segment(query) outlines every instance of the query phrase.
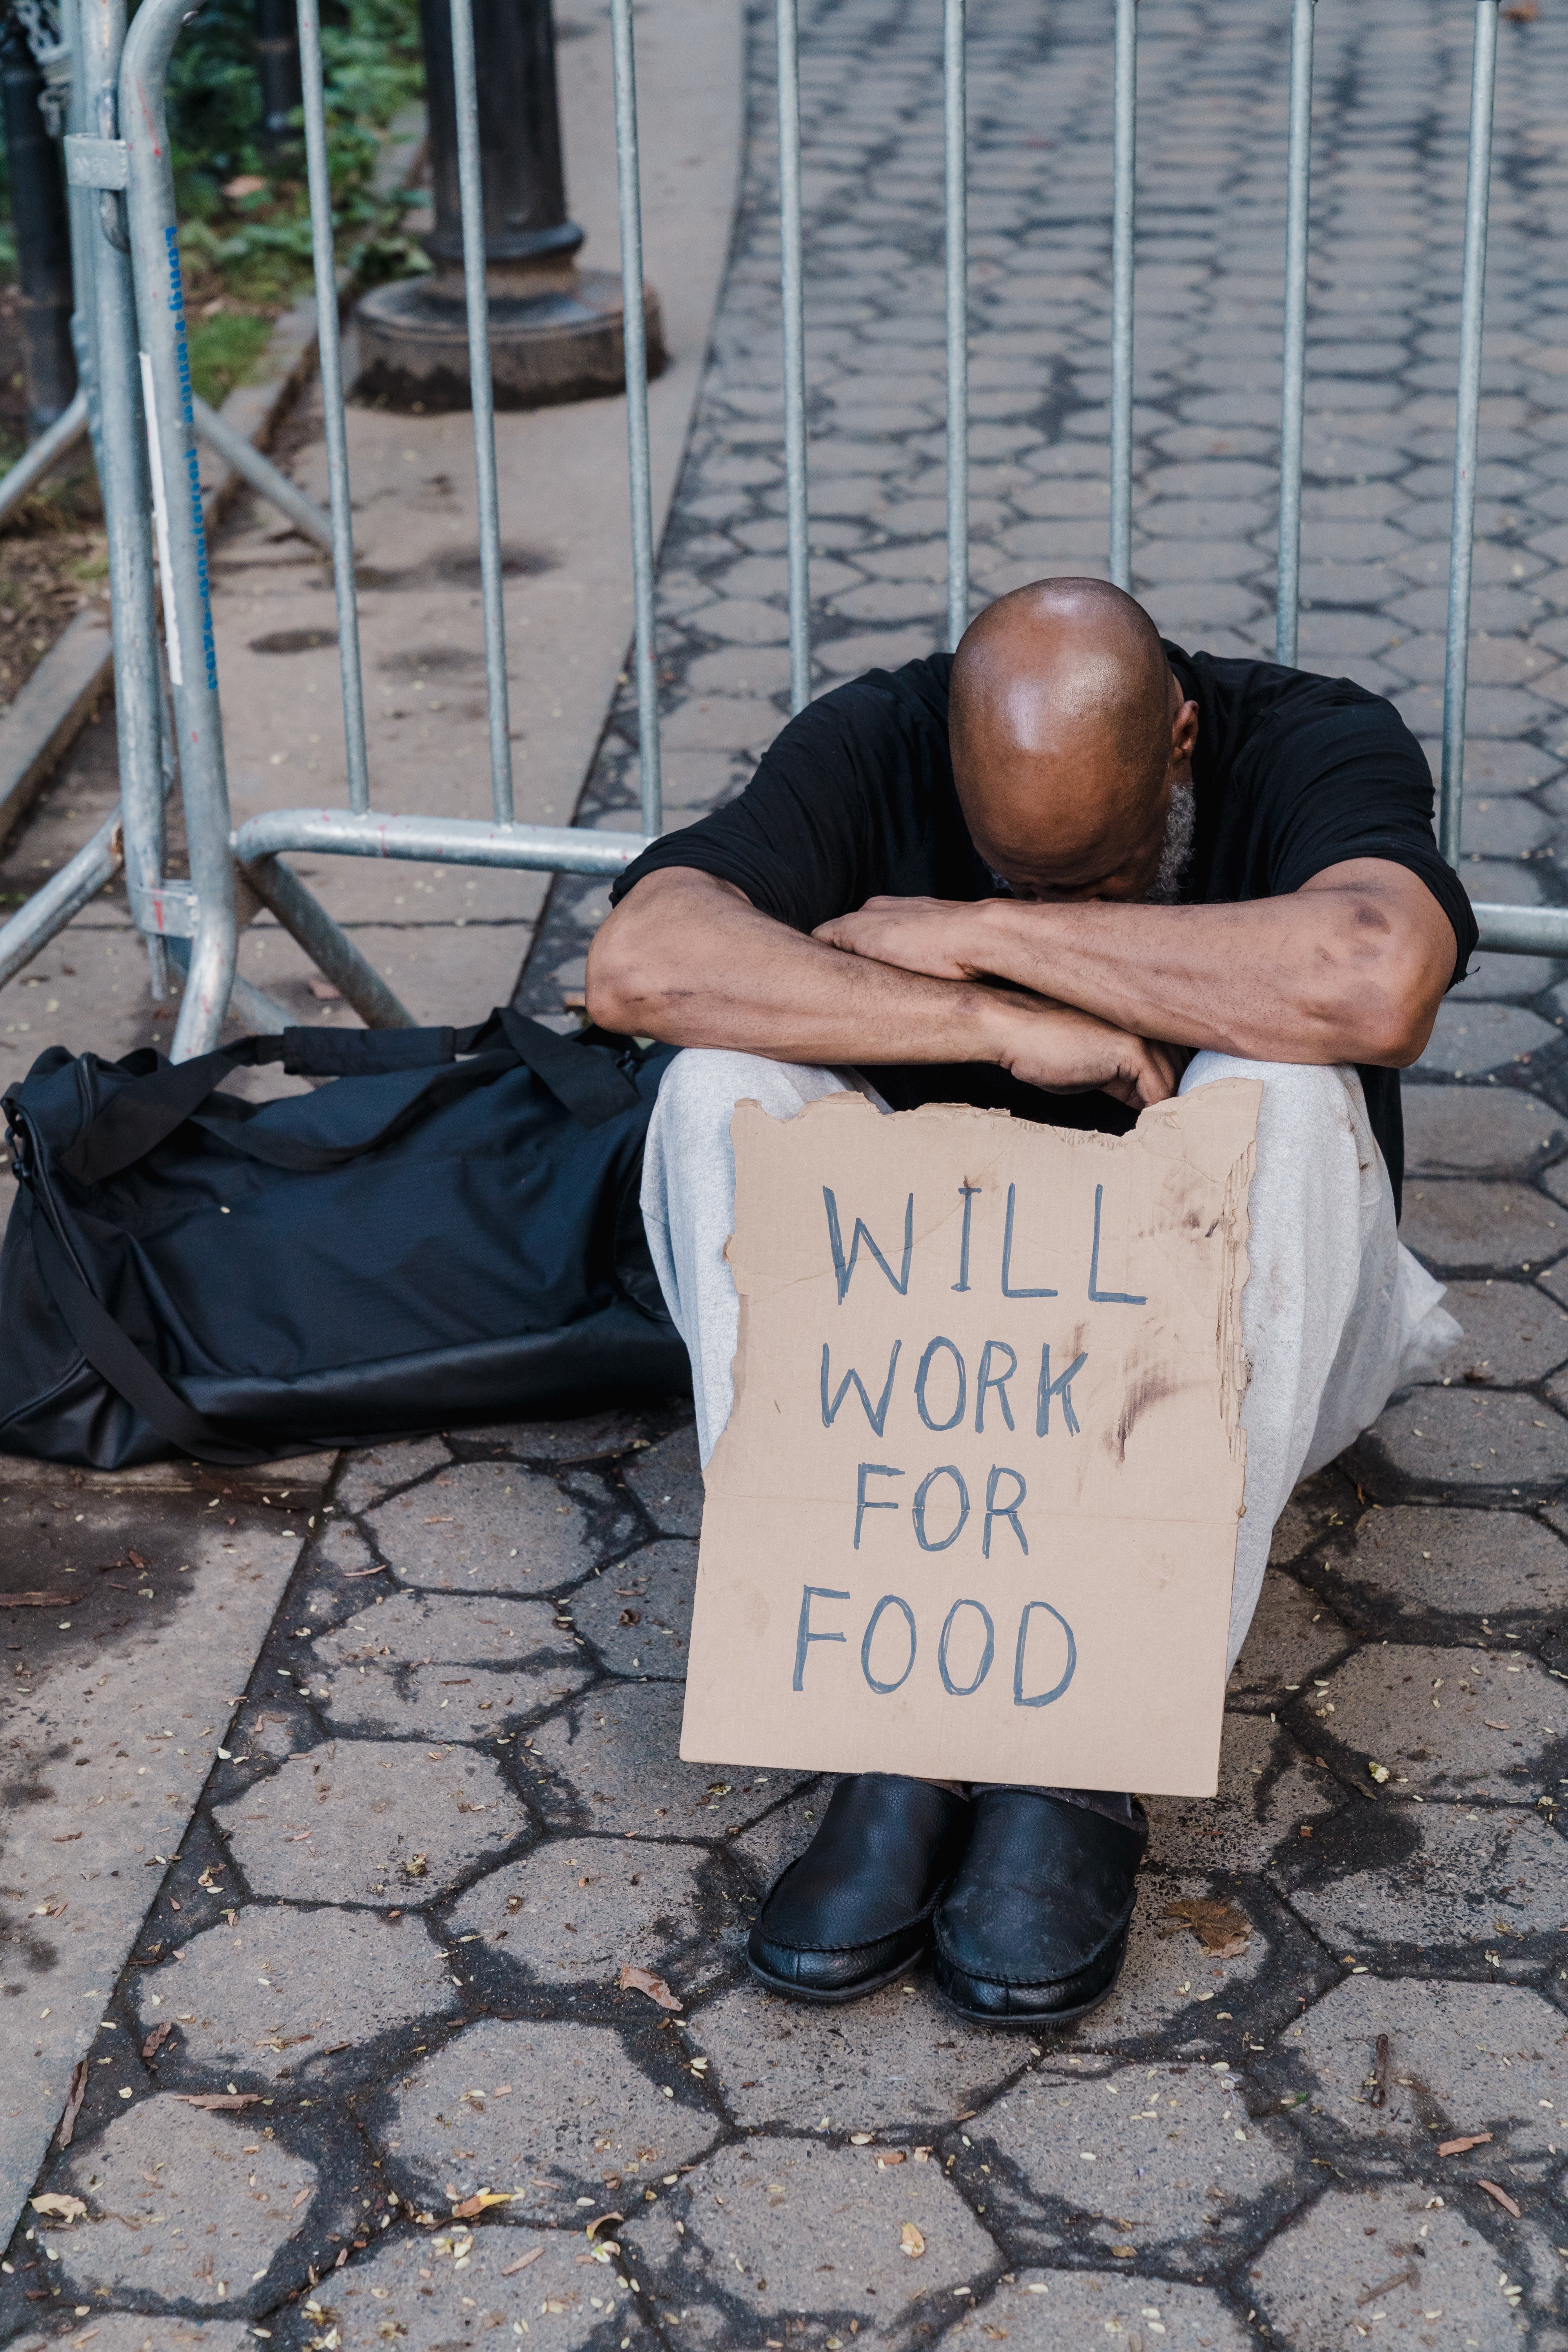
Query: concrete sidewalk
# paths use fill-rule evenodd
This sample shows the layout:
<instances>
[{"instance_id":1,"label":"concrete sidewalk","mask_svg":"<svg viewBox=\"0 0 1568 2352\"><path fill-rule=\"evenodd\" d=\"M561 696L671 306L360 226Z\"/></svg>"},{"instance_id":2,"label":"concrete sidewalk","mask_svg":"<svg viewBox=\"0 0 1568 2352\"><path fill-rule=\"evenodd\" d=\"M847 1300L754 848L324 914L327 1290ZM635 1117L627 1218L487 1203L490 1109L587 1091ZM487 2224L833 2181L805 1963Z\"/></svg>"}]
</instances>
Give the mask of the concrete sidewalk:
<instances>
[{"instance_id":1,"label":"concrete sidewalk","mask_svg":"<svg viewBox=\"0 0 1568 2352\"><path fill-rule=\"evenodd\" d=\"M682 1410L432 1437L297 1473L301 1486L83 1495L69 1478L10 1485L0 1595L79 1580L92 1608L22 1610L12 1814L32 1790L26 1899L5 1893L5 1999L36 2029L61 1983L100 2024L73 2137L34 2184L86 2210L26 2214L0 2273L0 2343L141 2352L176 2344L438 2349L500 2337L575 2347L1116 2346L1566 2351L1568 1874L1556 1812L1568 1775L1568 1070L1559 966L1482 958L1407 1088L1406 1240L1451 1283L1464 1345L1291 1504L1231 1697L1216 1801L1158 1801L1132 1951L1116 1999L1075 2033L1036 2043L954 2023L921 1975L847 2011L807 2011L760 1997L741 1962L747 1917L821 1811L810 1779L682 1766L675 1739L701 1492ZM1430 740L1437 714L1469 12L1390 0L1375 12L1321 11L1304 658L1389 691ZM1138 552L1141 590L1170 635L1237 653L1268 648L1288 11L1194 0L1143 12ZM838 0L804 36L820 682L934 645L941 604L940 23L935 6ZM973 19L976 593L1103 561L1110 28L1095 13L987 0ZM1568 722L1561 250L1568 189L1556 96L1568 79L1568 26L1552 13L1502 27L1466 874L1479 896L1561 899ZM722 797L781 721L785 673L770 37L759 21L746 78L749 136L732 252L663 557L661 650L682 808ZM125 1971L77 1974L68 1901L97 1919L121 1894L32 1829L79 1776L108 1812L141 1764L180 1837ZM284 1524L306 1538L237 1707L206 1707L188 1591L275 1591ZM585 885L555 885L525 973L524 1001L555 1014L605 901ZM450 873L395 914L414 976L496 972L446 925ZM622 824L636 797L636 731L623 694L588 780L587 821ZM457 613L418 586L376 654L458 643ZM126 963L123 1002L58 1000L75 1042L140 1041ZM137 1612L185 1674L179 1714L159 1712L130 1648ZM148 1717L89 1735L86 1660L92 1650ZM663 1979L678 2010L621 1980L628 1965ZM110 1549L157 1571L122 1596ZM487 913L515 955L526 909ZM369 939L388 909L345 898ZM434 505L409 527L438 549Z\"/></svg>"}]
</instances>

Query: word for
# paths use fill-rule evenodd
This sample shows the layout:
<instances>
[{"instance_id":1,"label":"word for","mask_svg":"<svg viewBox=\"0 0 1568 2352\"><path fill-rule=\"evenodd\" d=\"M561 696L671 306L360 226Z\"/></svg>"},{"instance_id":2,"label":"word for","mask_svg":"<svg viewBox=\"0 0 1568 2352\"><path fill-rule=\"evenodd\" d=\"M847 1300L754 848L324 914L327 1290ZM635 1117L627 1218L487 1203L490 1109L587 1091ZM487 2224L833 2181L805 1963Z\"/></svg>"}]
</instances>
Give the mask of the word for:
<instances>
[{"instance_id":1,"label":"word for","mask_svg":"<svg viewBox=\"0 0 1568 2352\"><path fill-rule=\"evenodd\" d=\"M856 1215L847 1255L845 1250L839 1210L834 1190L823 1186L829 1243L839 1305L846 1300L862 1244L896 1292L907 1297L914 1247L914 1193L908 1195L903 1228L900 1265L897 1274L862 1219ZM1015 1286L1012 1279L1017 1186L1008 1183L1000 1270L1000 1295L1010 1299L1058 1297L1059 1289L1048 1286ZM1147 1303L1146 1296L1100 1287L1100 1269L1103 1184L1095 1186L1090 1258L1087 1296L1091 1302L1135 1306ZM950 1286L956 1293L971 1291L970 1276L973 1202L983 1187L965 1183L958 1189L963 1202L958 1250L957 1278Z\"/></svg>"},{"instance_id":2,"label":"word for","mask_svg":"<svg viewBox=\"0 0 1568 2352\"><path fill-rule=\"evenodd\" d=\"M930 1470L914 1490L910 1514L918 1544L926 1552L942 1552L955 1543L972 1514L968 1485L956 1465L947 1465ZM987 1477L982 1550L983 1558L990 1559L994 1522L1001 1520L1009 1524L1023 1553L1028 1555L1028 1544L1018 1514L1027 1494L1026 1482L1017 1471L1005 1465L992 1465ZM900 1503L895 1498L876 1498L868 1495L868 1478L902 1478L907 1475L902 1468L865 1462L858 1465L853 1549L860 1549L863 1522L868 1510L900 1510ZM932 1488L942 1480L952 1481L956 1515L952 1527L944 1534L935 1533L928 1523L928 1508ZM1014 1492L1004 1496L1001 1481L1013 1480Z\"/></svg>"},{"instance_id":3,"label":"word for","mask_svg":"<svg viewBox=\"0 0 1568 2352\"><path fill-rule=\"evenodd\" d=\"M943 1335L931 1339L920 1358L913 1382L913 1402L925 1428L939 1434L954 1429L963 1421L968 1404L969 1377L964 1357L955 1342ZM859 1370L850 1366L833 1388L829 1342L823 1342L819 1377L822 1427L832 1428L852 1386L876 1436L883 1437L903 1343L895 1339L879 1393L875 1403ZM984 1432L987 1398L994 1394L1007 1431L1017 1428L1007 1386L1019 1369L1016 1352L1006 1341L989 1339L983 1347L975 1383L973 1428L978 1434ZM1053 1379L1050 1344L1042 1345L1035 1400L1035 1435L1048 1436L1052 1399L1059 1401L1063 1423L1068 1434L1079 1434L1080 1424L1072 1402L1071 1384L1087 1361L1087 1351L1081 1351Z\"/></svg>"},{"instance_id":4,"label":"word for","mask_svg":"<svg viewBox=\"0 0 1568 2352\"><path fill-rule=\"evenodd\" d=\"M1013 1660L1013 1705L1026 1707L1043 1707L1059 1699L1072 1682L1077 1662L1076 1640L1069 1622L1048 1602L1035 1599L1025 1603L1019 1620ZM989 1609L976 1598L956 1599L947 1612L937 1643L936 1664L942 1688L949 1696L961 1699L973 1696L986 1682L995 1657L995 1626ZM860 1669L867 1685L877 1696L889 1696L901 1688L914 1669L920 1646L915 1612L905 1598L887 1592L872 1607L860 1643ZM812 1623L812 1604L851 1601L850 1592L803 1584L792 1685L795 1693L802 1693L809 1647L815 1643L846 1644L847 1633ZM1032 1693L1026 1688L1031 1676L1028 1651L1035 1619L1042 1616L1053 1621L1065 1639L1066 1659L1058 1679L1046 1689ZM873 1645L889 1612L902 1619L902 1638L908 1648L901 1665L889 1678L873 1671ZM978 1625L964 1625L963 1639L970 1643L983 1632L983 1647L968 1681L958 1682L951 1670L954 1635L964 1612L973 1612ZM899 1643L897 1624L890 1627L889 1639ZM896 1654L880 1662L886 1665L899 1663Z\"/></svg>"}]
</instances>

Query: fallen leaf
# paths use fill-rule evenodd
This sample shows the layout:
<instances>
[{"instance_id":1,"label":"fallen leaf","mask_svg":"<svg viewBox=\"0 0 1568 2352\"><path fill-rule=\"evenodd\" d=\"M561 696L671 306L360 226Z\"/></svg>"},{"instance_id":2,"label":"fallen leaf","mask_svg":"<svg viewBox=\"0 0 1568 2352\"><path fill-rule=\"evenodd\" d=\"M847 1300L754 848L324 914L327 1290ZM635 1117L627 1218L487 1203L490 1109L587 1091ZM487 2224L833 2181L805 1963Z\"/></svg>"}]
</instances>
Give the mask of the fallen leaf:
<instances>
[{"instance_id":1,"label":"fallen leaf","mask_svg":"<svg viewBox=\"0 0 1568 2352\"><path fill-rule=\"evenodd\" d=\"M1214 1958L1234 1958L1246 1948L1251 1933L1250 1924L1242 1913L1231 1904L1213 1898L1180 1898L1164 1906L1164 1916L1175 1918L1192 1928L1205 1953Z\"/></svg>"},{"instance_id":2,"label":"fallen leaf","mask_svg":"<svg viewBox=\"0 0 1568 2352\"><path fill-rule=\"evenodd\" d=\"M68 2222L87 2214L88 2209L85 2201L76 2197L57 2192L50 2192L29 2199L29 2202L36 2211L47 2217Z\"/></svg>"},{"instance_id":3,"label":"fallen leaf","mask_svg":"<svg viewBox=\"0 0 1568 2352\"><path fill-rule=\"evenodd\" d=\"M879 2152L875 2159L878 2168L887 2168L902 2164L906 2159L905 2152L901 2150L891 2150L884 2152Z\"/></svg>"},{"instance_id":4,"label":"fallen leaf","mask_svg":"<svg viewBox=\"0 0 1568 2352\"><path fill-rule=\"evenodd\" d=\"M163 2042L171 2037L174 2029L173 2021L166 2021L155 2026L142 2045L142 2055L144 2061L153 2059Z\"/></svg>"},{"instance_id":5,"label":"fallen leaf","mask_svg":"<svg viewBox=\"0 0 1568 2352\"><path fill-rule=\"evenodd\" d=\"M1495 1721L1491 1719L1484 1719L1487 1727L1497 1729L1500 1731L1507 1731L1510 1729L1510 1726L1504 1722Z\"/></svg>"},{"instance_id":6,"label":"fallen leaf","mask_svg":"<svg viewBox=\"0 0 1568 2352\"><path fill-rule=\"evenodd\" d=\"M500 2275L508 2277L517 2274L542 2258L542 2247L535 2247L500 2271Z\"/></svg>"},{"instance_id":7,"label":"fallen leaf","mask_svg":"<svg viewBox=\"0 0 1568 2352\"><path fill-rule=\"evenodd\" d=\"M1477 2147L1489 2142L1492 2137L1490 2132L1483 2132L1458 2137L1438 2144L1436 2151L1439 2157L1447 2157L1468 2152Z\"/></svg>"},{"instance_id":8,"label":"fallen leaf","mask_svg":"<svg viewBox=\"0 0 1568 2352\"><path fill-rule=\"evenodd\" d=\"M923 2255L926 2250L926 2242L921 2232L914 2223L906 2221L900 2231L900 2250L908 2258L916 2259Z\"/></svg>"},{"instance_id":9,"label":"fallen leaf","mask_svg":"<svg viewBox=\"0 0 1568 2352\"><path fill-rule=\"evenodd\" d=\"M1521 2218L1521 2209L1510 2195L1497 2184L1483 2178L1479 2184L1484 2191L1489 2195L1498 2205L1514 2218Z\"/></svg>"},{"instance_id":10,"label":"fallen leaf","mask_svg":"<svg viewBox=\"0 0 1568 2352\"><path fill-rule=\"evenodd\" d=\"M510 2192L480 2191L452 2206L453 2217L468 2220L493 2206L510 2202Z\"/></svg>"},{"instance_id":11,"label":"fallen leaf","mask_svg":"<svg viewBox=\"0 0 1568 2352\"><path fill-rule=\"evenodd\" d=\"M216 2111L228 2111L241 2109L260 2101L262 2094L206 2094L201 2095L175 2094L176 2098L199 2109Z\"/></svg>"},{"instance_id":12,"label":"fallen leaf","mask_svg":"<svg viewBox=\"0 0 1568 2352\"><path fill-rule=\"evenodd\" d=\"M297 2210L300 2206L307 2201L312 2193L310 2188L306 2187L298 2191L292 2202L290 2210Z\"/></svg>"},{"instance_id":13,"label":"fallen leaf","mask_svg":"<svg viewBox=\"0 0 1568 2352\"><path fill-rule=\"evenodd\" d=\"M18 1593L0 1596L0 1607L52 1606L67 1605L71 1596L65 1593L37 1591L28 1591Z\"/></svg>"},{"instance_id":14,"label":"fallen leaf","mask_svg":"<svg viewBox=\"0 0 1568 2352\"><path fill-rule=\"evenodd\" d=\"M58 2134L58 2144L62 2149L70 2145L76 2121L84 2100L89 2078L89 2068L86 2061L79 2061L73 2068L69 2091Z\"/></svg>"},{"instance_id":15,"label":"fallen leaf","mask_svg":"<svg viewBox=\"0 0 1568 2352\"><path fill-rule=\"evenodd\" d=\"M585 2227L585 2234L590 2241L594 2240L595 2232L607 2222L613 2221L624 2222L626 2217L623 2213L616 2211L607 2211L592 2219Z\"/></svg>"},{"instance_id":16,"label":"fallen leaf","mask_svg":"<svg viewBox=\"0 0 1568 2352\"><path fill-rule=\"evenodd\" d=\"M663 2009L674 2012L679 2011L684 2004L672 1993L664 1979L653 1971L626 1962L622 1966L618 1980L620 1990L637 1990Z\"/></svg>"}]
</instances>

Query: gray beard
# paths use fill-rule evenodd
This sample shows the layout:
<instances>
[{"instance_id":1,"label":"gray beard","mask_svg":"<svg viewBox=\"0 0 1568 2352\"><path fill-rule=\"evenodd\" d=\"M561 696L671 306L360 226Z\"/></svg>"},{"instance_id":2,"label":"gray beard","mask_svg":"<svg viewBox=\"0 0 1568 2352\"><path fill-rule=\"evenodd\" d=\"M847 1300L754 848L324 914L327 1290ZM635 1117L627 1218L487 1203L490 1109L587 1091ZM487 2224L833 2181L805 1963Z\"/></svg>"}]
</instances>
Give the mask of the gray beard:
<instances>
[{"instance_id":1,"label":"gray beard","mask_svg":"<svg viewBox=\"0 0 1568 2352\"><path fill-rule=\"evenodd\" d=\"M1193 855L1195 835L1195 791L1191 783L1176 782L1173 788L1158 868L1146 898L1150 903L1173 904L1182 898Z\"/></svg>"}]
</instances>

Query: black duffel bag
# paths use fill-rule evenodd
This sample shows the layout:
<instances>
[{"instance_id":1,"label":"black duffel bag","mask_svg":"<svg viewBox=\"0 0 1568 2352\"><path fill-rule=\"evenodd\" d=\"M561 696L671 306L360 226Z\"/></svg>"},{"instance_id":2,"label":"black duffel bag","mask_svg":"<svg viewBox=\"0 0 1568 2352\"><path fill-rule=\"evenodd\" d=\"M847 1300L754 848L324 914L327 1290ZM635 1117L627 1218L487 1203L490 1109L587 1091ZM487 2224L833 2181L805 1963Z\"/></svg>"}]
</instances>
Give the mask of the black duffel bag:
<instances>
[{"instance_id":1,"label":"black duffel bag","mask_svg":"<svg viewBox=\"0 0 1568 2352\"><path fill-rule=\"evenodd\" d=\"M50 1048L4 1099L18 1191L0 1258L0 1452L117 1469L180 1451L225 1465L480 1420L570 1412L686 1390L689 1365L658 1291L637 1204L645 1130L671 1051L592 1031L566 1039L507 1008L476 1027L364 1033L295 1028L174 1066L147 1049L115 1063ZM337 1082L260 1105L216 1091L235 1068L276 1061L289 1072Z\"/></svg>"}]
</instances>

